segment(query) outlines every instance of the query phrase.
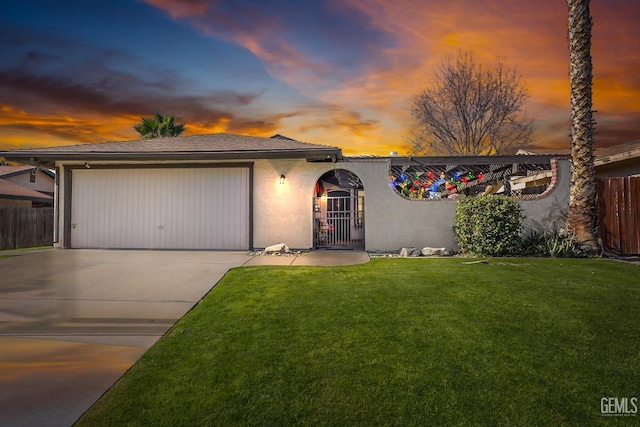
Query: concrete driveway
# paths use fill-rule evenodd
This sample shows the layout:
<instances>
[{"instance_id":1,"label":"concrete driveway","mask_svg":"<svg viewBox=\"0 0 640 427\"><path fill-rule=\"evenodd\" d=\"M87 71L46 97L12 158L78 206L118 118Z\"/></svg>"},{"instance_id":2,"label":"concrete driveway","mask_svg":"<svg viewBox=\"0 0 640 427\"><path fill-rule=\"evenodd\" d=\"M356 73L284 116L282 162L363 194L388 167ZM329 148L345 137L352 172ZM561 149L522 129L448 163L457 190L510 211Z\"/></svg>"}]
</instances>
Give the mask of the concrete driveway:
<instances>
[{"instance_id":1,"label":"concrete driveway","mask_svg":"<svg viewBox=\"0 0 640 427\"><path fill-rule=\"evenodd\" d=\"M14 257L0 259L0 426L70 426L107 390L181 317L206 295L230 268L240 266L253 259L248 254L239 252L51 250L40 252L26 252Z\"/></svg>"},{"instance_id":2,"label":"concrete driveway","mask_svg":"<svg viewBox=\"0 0 640 427\"><path fill-rule=\"evenodd\" d=\"M240 252L73 250L47 250L39 252L14 252L12 257L0 259L0 426L70 426L105 392L180 318L208 293L230 268L245 265L322 266L356 264L369 261L368 255L361 251L313 251L303 256L254 256Z\"/></svg>"}]
</instances>

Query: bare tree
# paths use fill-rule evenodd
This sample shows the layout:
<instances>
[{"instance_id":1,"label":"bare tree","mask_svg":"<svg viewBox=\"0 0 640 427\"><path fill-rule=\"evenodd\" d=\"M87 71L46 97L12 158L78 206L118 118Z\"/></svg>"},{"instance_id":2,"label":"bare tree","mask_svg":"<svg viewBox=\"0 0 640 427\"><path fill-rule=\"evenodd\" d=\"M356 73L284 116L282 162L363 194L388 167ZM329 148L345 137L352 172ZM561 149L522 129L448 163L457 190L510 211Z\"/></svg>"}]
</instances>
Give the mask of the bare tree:
<instances>
[{"instance_id":1,"label":"bare tree","mask_svg":"<svg viewBox=\"0 0 640 427\"><path fill-rule=\"evenodd\" d=\"M576 239L585 249L596 252L600 249L597 237L597 217L593 136L592 97L592 63L590 51L591 43L591 31L592 23L589 8L589 0L568 0L568 33L570 60L571 106L572 135L571 142L572 167L569 210L567 220L567 228L575 235Z\"/></svg>"},{"instance_id":2,"label":"bare tree","mask_svg":"<svg viewBox=\"0 0 640 427\"><path fill-rule=\"evenodd\" d=\"M517 69L506 66L502 61L497 61L494 68L486 69L475 61L472 52L459 52L455 58L448 57L441 65L432 83L421 91L413 100L410 111L416 120L418 133L414 133L409 139L410 151L414 154L483 155L500 155L515 151L517 148L530 144L533 140L533 123L522 109L528 98L527 90Z\"/></svg>"}]
</instances>

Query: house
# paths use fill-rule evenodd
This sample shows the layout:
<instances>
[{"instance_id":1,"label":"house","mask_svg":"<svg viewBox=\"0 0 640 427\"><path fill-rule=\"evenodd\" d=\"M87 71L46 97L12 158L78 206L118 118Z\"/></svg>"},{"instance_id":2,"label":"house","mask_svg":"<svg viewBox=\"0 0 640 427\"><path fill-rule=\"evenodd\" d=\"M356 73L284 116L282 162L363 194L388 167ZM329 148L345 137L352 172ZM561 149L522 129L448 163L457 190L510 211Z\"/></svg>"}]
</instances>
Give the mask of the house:
<instances>
[{"instance_id":1,"label":"house","mask_svg":"<svg viewBox=\"0 0 640 427\"><path fill-rule=\"evenodd\" d=\"M0 207L49 207L53 205L54 199L53 197L22 186L8 180L0 178Z\"/></svg>"},{"instance_id":2,"label":"house","mask_svg":"<svg viewBox=\"0 0 640 427\"><path fill-rule=\"evenodd\" d=\"M604 249L617 255L628 256L637 256L640 252L640 239L637 234L640 227L640 213L638 200L640 195L640 139L606 148L595 148L594 153L594 163L596 180L599 233ZM570 148L549 150L533 149L519 150L518 154L523 155L556 154L570 154ZM543 172L535 177L526 177L521 180L520 185L526 186L535 180L540 183L551 179L551 173Z\"/></svg>"},{"instance_id":3,"label":"house","mask_svg":"<svg viewBox=\"0 0 640 427\"><path fill-rule=\"evenodd\" d=\"M41 168L34 166L18 166L0 165L0 207L49 207L53 206L54 197L55 175L51 170Z\"/></svg>"},{"instance_id":4,"label":"house","mask_svg":"<svg viewBox=\"0 0 640 427\"><path fill-rule=\"evenodd\" d=\"M596 175L598 178L640 175L640 140L636 140L630 142L596 150L596 156L594 160L596 171Z\"/></svg>"},{"instance_id":5,"label":"house","mask_svg":"<svg viewBox=\"0 0 640 427\"><path fill-rule=\"evenodd\" d=\"M595 148L594 153L594 163L597 178L614 177L622 177L627 176L640 175L640 140L633 141L604 148ZM521 149L516 153L519 155L546 155L569 156L571 151L570 148L548 149L526 148L528 149Z\"/></svg>"},{"instance_id":6,"label":"house","mask_svg":"<svg viewBox=\"0 0 640 427\"><path fill-rule=\"evenodd\" d=\"M565 159L553 160L553 156L461 157L411 157L343 156L341 148L302 142L278 135L268 138L227 134L213 134L8 151L0 154L6 158L56 170L56 246L63 248L116 248L246 250L283 242L294 248L355 247L373 251L392 251L404 246L456 247L456 239L452 229L456 206L455 198L475 194L501 182L509 182L512 175L523 176L549 170L553 178L547 185L540 186L538 194L525 195L520 202L527 216L527 226L532 229L552 229L562 222L569 195L569 165Z\"/></svg>"},{"instance_id":7,"label":"house","mask_svg":"<svg viewBox=\"0 0 640 427\"><path fill-rule=\"evenodd\" d=\"M50 169L33 166L18 166L0 165L0 178L19 185L26 188L54 197L55 177L55 173Z\"/></svg>"}]
</instances>

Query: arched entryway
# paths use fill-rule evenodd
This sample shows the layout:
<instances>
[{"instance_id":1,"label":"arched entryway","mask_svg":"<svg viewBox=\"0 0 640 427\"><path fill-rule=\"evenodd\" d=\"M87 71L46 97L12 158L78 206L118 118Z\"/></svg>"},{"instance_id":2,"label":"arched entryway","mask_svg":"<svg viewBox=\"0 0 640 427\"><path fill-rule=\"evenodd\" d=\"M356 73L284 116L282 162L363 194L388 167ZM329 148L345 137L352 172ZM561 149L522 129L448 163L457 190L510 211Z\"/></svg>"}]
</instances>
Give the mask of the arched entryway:
<instances>
[{"instance_id":1,"label":"arched entryway","mask_svg":"<svg viewBox=\"0 0 640 427\"><path fill-rule=\"evenodd\" d=\"M342 169L334 169L322 175L317 181L313 199L314 219L314 247L318 248L341 249L364 249L365 227L364 191L361 180L352 172Z\"/></svg>"}]
</instances>

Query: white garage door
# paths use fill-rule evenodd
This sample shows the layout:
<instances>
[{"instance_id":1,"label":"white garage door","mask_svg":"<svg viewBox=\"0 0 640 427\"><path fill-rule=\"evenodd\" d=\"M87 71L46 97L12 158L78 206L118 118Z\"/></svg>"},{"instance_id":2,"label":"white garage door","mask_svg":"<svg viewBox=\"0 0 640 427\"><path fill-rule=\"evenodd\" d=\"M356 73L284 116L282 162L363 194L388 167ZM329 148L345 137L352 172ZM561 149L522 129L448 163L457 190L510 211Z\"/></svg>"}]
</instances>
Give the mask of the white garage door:
<instances>
[{"instance_id":1,"label":"white garage door","mask_svg":"<svg viewBox=\"0 0 640 427\"><path fill-rule=\"evenodd\" d=\"M73 170L71 210L71 247L77 248L219 249L228 250L247 250L250 244L249 169L245 167L219 168L78 169Z\"/></svg>"}]
</instances>

